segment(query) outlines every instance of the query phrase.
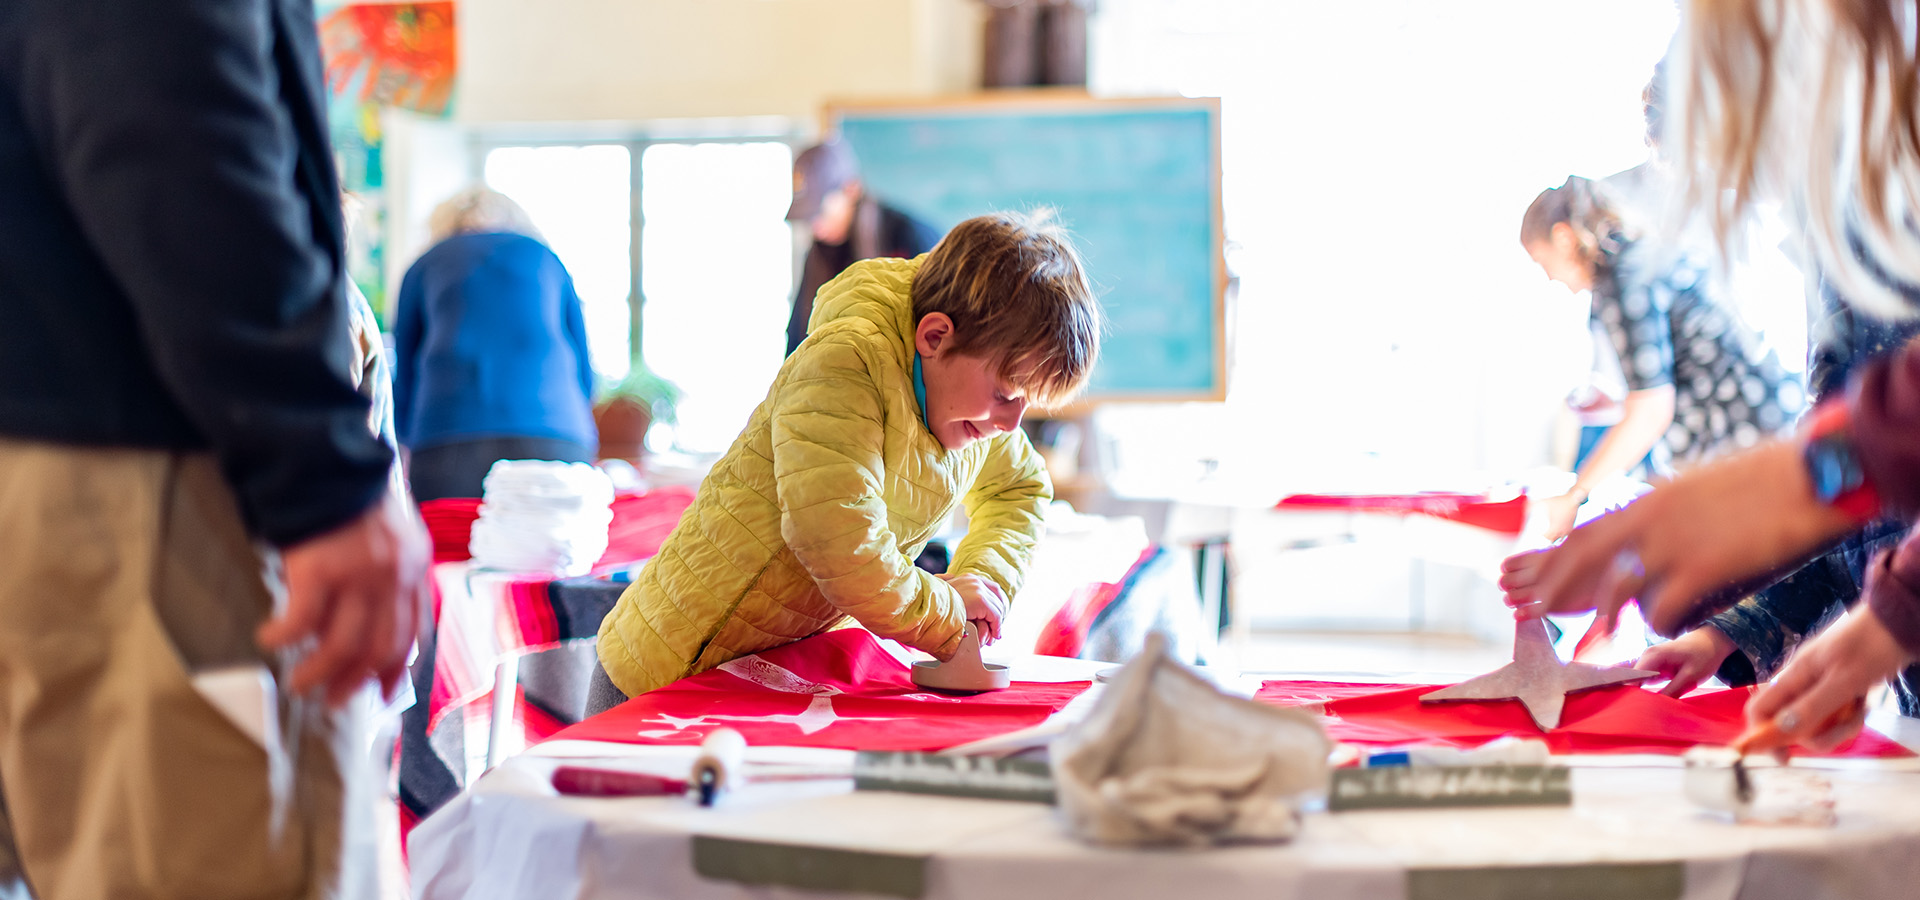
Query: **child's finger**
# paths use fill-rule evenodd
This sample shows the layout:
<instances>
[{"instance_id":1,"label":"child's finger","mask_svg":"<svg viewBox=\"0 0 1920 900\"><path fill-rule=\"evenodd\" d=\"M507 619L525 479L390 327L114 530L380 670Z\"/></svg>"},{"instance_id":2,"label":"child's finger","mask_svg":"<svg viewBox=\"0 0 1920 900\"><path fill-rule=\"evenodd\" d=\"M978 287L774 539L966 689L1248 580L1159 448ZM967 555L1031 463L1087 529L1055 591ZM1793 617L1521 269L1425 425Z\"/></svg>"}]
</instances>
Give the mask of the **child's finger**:
<instances>
[{"instance_id":1,"label":"child's finger","mask_svg":"<svg viewBox=\"0 0 1920 900\"><path fill-rule=\"evenodd\" d=\"M1684 663L1684 656L1676 653L1664 645L1649 648L1632 663L1633 668L1657 672L1661 677L1670 678L1678 674Z\"/></svg>"},{"instance_id":2,"label":"child's finger","mask_svg":"<svg viewBox=\"0 0 1920 900\"><path fill-rule=\"evenodd\" d=\"M1504 559L1501 566L1503 573L1513 573L1536 568L1545 550L1531 550L1515 554Z\"/></svg>"},{"instance_id":3,"label":"child's finger","mask_svg":"<svg viewBox=\"0 0 1920 900\"><path fill-rule=\"evenodd\" d=\"M1670 697L1679 698L1697 687L1712 674L1706 667L1689 660L1686 665L1681 666L1671 677L1670 681L1660 693Z\"/></svg>"},{"instance_id":4,"label":"child's finger","mask_svg":"<svg viewBox=\"0 0 1920 900\"><path fill-rule=\"evenodd\" d=\"M997 640L1000 636L1003 610L991 601L985 604L984 614L993 639Z\"/></svg>"}]
</instances>

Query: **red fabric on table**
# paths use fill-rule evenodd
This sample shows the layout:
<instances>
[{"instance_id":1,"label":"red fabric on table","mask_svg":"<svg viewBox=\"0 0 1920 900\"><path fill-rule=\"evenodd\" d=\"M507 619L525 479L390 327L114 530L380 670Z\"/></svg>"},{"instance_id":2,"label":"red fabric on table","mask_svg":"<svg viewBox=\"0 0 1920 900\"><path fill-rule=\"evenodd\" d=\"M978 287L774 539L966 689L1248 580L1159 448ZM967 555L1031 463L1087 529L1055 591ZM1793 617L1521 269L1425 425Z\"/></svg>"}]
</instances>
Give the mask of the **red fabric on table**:
<instances>
[{"instance_id":1,"label":"red fabric on table","mask_svg":"<svg viewBox=\"0 0 1920 900\"><path fill-rule=\"evenodd\" d=\"M596 572L606 568L623 566L654 556L690 505L696 495L693 487L676 486L660 488L643 494L629 494L616 497L613 503L608 548L594 566Z\"/></svg>"},{"instance_id":2,"label":"red fabric on table","mask_svg":"<svg viewBox=\"0 0 1920 900\"><path fill-rule=\"evenodd\" d=\"M432 542L434 563L470 559L469 545L471 529L478 516L480 500L476 498L443 498L419 503L419 511Z\"/></svg>"},{"instance_id":3,"label":"red fabric on table","mask_svg":"<svg viewBox=\"0 0 1920 900\"><path fill-rule=\"evenodd\" d=\"M445 718L471 704L490 700L498 656L472 657L471 642L458 633L462 628L491 627L491 641L478 641L500 654L522 654L556 647L570 635L562 634L550 594L553 575L492 573L479 593L461 597L462 602L492 607L489 615L443 618L441 579L431 578L436 629L433 676L427 699L429 733L439 728ZM692 488L672 487L646 493L620 495L614 500L609 545L598 566L623 567L653 556L694 498ZM419 504L434 543L436 563L468 559L467 546L480 501L472 498L447 498ZM516 708L526 725L529 740L545 739L561 724L543 720L516 697Z\"/></svg>"},{"instance_id":4,"label":"red fabric on table","mask_svg":"<svg viewBox=\"0 0 1920 900\"><path fill-rule=\"evenodd\" d=\"M1093 626L1107 608L1124 594L1142 568L1162 551L1158 546L1150 546L1137 557L1120 580L1114 583L1093 583L1084 585L1072 593L1068 600L1044 627L1034 646L1035 654L1073 658L1077 658L1084 647Z\"/></svg>"},{"instance_id":5,"label":"red fabric on table","mask_svg":"<svg viewBox=\"0 0 1920 900\"><path fill-rule=\"evenodd\" d=\"M1417 513L1459 522L1505 534L1520 534L1526 517L1526 496L1519 496L1505 501L1493 502L1485 495L1437 492L1410 494L1297 494L1281 499L1275 509L1302 511L1314 510L1392 513L1403 515Z\"/></svg>"},{"instance_id":6,"label":"red fabric on table","mask_svg":"<svg viewBox=\"0 0 1920 900\"><path fill-rule=\"evenodd\" d=\"M825 633L745 658L657 689L559 732L553 738L643 744L696 744L717 727L738 729L751 745L804 746L867 750L934 751L1014 731L1040 723L1088 688L1088 682L1052 683L1016 682L1006 690L974 695L949 695L924 690L910 683L909 669L864 630L849 628Z\"/></svg>"},{"instance_id":7,"label":"red fabric on table","mask_svg":"<svg viewBox=\"0 0 1920 900\"><path fill-rule=\"evenodd\" d=\"M1418 698L1442 685L1401 686L1269 681L1256 694L1254 699L1279 705L1324 702L1324 725L1333 739L1360 744L1440 744L1471 748L1503 736L1541 737L1555 753L1641 753L1678 754L1697 744L1729 745L1745 728L1744 706L1752 688L1697 693L1678 700L1629 684L1568 695L1559 728L1542 734L1518 701L1422 703ZM1914 754L1879 733L1867 730L1829 755L1852 757L1902 757Z\"/></svg>"}]
</instances>

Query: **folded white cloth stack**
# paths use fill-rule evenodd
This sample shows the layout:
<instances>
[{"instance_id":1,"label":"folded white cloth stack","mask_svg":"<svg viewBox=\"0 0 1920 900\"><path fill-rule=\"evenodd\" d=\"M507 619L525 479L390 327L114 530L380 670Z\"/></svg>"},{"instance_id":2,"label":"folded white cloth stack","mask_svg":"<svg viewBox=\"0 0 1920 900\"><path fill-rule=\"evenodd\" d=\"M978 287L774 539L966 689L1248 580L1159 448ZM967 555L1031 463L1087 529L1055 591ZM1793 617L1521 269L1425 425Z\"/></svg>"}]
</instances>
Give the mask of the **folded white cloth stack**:
<instances>
[{"instance_id":1,"label":"folded white cloth stack","mask_svg":"<svg viewBox=\"0 0 1920 900\"><path fill-rule=\"evenodd\" d=\"M500 460L493 465L483 482L483 498L471 533L469 549L477 566L513 571L542 572L568 576L584 575L607 549L613 492L609 476L591 464L536 460Z\"/></svg>"},{"instance_id":2,"label":"folded white cloth stack","mask_svg":"<svg viewBox=\"0 0 1920 900\"><path fill-rule=\"evenodd\" d=\"M1112 678L1090 713L1052 746L1050 753L1059 803L1070 828L1084 840L1107 845L1175 845L1288 840L1298 832L1301 804L1326 790L1330 743L1315 718L1300 710L1280 708L1228 695L1168 655L1162 633L1150 635L1146 648Z\"/></svg>"}]
</instances>

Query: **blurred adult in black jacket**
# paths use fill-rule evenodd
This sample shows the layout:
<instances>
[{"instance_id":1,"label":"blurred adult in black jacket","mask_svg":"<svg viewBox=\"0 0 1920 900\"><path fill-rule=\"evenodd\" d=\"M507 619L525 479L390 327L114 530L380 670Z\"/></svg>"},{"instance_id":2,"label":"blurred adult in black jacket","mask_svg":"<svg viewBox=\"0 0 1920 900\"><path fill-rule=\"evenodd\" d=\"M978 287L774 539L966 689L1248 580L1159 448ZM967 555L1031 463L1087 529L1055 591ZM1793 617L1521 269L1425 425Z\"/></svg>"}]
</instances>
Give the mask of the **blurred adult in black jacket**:
<instances>
[{"instance_id":1,"label":"blurred adult in black jacket","mask_svg":"<svg viewBox=\"0 0 1920 900\"><path fill-rule=\"evenodd\" d=\"M339 199L327 133L314 11L310 0L12 0L0 5L0 793L5 795L0 857L13 855L39 898L329 896L360 872L341 859L343 721L318 701L343 702L372 675L395 683L424 610L425 539L409 509L385 492L392 451L367 429L368 403L351 386ZM271 709L283 727L252 728Z\"/></svg>"},{"instance_id":2,"label":"blurred adult in black jacket","mask_svg":"<svg viewBox=\"0 0 1920 900\"><path fill-rule=\"evenodd\" d=\"M794 168L794 197L786 219L807 224L813 237L787 327L786 355L790 355L806 337L814 299L819 288L857 261L877 257L912 258L931 250L941 237L940 232L867 194L859 177L856 156L846 142L836 139L808 148L796 157Z\"/></svg>"}]
</instances>

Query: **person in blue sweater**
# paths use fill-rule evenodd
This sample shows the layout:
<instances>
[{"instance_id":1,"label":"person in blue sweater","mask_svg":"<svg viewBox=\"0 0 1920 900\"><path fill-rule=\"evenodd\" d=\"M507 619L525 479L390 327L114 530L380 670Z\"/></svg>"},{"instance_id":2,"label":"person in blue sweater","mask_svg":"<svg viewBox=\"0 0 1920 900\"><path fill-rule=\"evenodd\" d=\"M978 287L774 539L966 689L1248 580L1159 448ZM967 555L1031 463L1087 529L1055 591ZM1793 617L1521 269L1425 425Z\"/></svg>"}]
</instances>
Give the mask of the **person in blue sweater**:
<instances>
[{"instance_id":1,"label":"person in blue sweater","mask_svg":"<svg viewBox=\"0 0 1920 900\"><path fill-rule=\"evenodd\" d=\"M483 478L494 462L503 459L541 459L574 462L592 461L598 444L590 405L594 383L580 301L565 266L539 236L525 210L503 194L477 186L462 192L435 209L429 226L436 243L408 269L400 289L395 317L394 412L399 439L409 452L408 477L416 500L481 496Z\"/></svg>"}]
</instances>

